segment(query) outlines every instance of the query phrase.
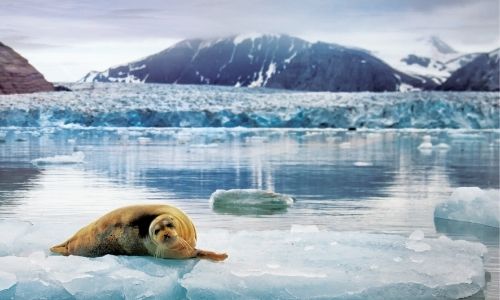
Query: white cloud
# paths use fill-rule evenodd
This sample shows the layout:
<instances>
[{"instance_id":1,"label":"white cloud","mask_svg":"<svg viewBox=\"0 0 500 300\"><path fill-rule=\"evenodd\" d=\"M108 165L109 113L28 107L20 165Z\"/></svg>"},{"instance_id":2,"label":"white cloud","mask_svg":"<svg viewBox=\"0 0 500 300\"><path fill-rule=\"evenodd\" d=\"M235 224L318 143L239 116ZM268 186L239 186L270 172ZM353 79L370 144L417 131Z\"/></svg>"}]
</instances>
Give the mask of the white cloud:
<instances>
[{"instance_id":1,"label":"white cloud","mask_svg":"<svg viewBox=\"0 0 500 300\"><path fill-rule=\"evenodd\" d=\"M32 49L26 49L18 52L23 56L28 58L29 62L43 74L48 81L56 81L69 82L79 80L87 73L92 70L97 70L102 71L114 65L118 65L142 58L149 55L160 51L177 42L177 40L169 39L145 39L139 43L131 41L88 42L69 46L63 46L54 48Z\"/></svg>"},{"instance_id":2,"label":"white cloud","mask_svg":"<svg viewBox=\"0 0 500 300\"><path fill-rule=\"evenodd\" d=\"M50 80L76 80L91 69L103 69L115 64L130 61L166 48L175 40L193 37L211 37L246 32L263 32L286 33L312 40L321 40L381 51L411 46L410 41L425 35L437 35L458 49L465 51L486 51L499 46L499 0L432 0L383 0L377 1L367 0L347 1L341 0L277 1L265 1L219 0L215 1L193 0L178 1L170 0L116 0L112 1L72 0L47 1L35 0L2 0L0 4L0 40L11 46L26 57Z\"/></svg>"}]
</instances>

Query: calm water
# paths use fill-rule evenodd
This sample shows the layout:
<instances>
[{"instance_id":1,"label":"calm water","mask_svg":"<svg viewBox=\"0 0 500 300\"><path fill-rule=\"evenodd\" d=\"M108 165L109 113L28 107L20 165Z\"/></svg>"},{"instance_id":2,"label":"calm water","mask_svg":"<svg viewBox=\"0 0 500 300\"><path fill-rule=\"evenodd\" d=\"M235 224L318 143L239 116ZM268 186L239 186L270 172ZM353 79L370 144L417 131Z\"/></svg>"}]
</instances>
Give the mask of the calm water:
<instances>
[{"instance_id":1,"label":"calm water","mask_svg":"<svg viewBox=\"0 0 500 300\"><path fill-rule=\"evenodd\" d=\"M479 241L487 245L486 269L492 275L485 292L486 298L497 299L499 294L499 229L450 221L434 221L433 212L436 204L446 199L455 187L476 186L485 189L499 189L499 157L500 135L499 131L447 131L413 132L409 131L353 132L327 130L159 129L98 129L94 130L60 129L25 130L7 130L6 141L0 144L0 219L19 219L34 222L69 223L76 219L86 222L116 207L137 202L167 202L184 209L200 228L219 228L238 230L288 229L293 224L314 224L326 229L344 231L359 231L408 235L416 229L422 229L427 236L447 235L453 238ZM286 211L255 216L233 211L213 211L207 201L215 189L250 188L267 189L293 196L297 202ZM71 153L80 150L85 154L84 164L35 166L30 161L37 158ZM447 143L449 150L418 151L423 135L431 135L433 144Z\"/></svg>"}]
</instances>

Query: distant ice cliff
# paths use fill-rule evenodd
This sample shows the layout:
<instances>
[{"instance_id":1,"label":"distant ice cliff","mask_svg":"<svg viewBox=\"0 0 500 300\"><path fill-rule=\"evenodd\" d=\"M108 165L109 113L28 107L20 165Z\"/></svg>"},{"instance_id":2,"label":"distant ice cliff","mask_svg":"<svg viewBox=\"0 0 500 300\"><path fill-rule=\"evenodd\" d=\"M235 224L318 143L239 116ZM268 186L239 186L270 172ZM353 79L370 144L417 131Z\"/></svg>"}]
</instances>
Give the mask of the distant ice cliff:
<instances>
[{"instance_id":1,"label":"distant ice cliff","mask_svg":"<svg viewBox=\"0 0 500 300\"><path fill-rule=\"evenodd\" d=\"M247 89L209 86L138 84L81 83L69 85L73 92L43 93L24 95L10 95L0 96L0 126L28 126L37 127L73 124L84 126L96 126L181 127L248 127L363 128L442 128L495 129L500 128L500 109L498 93L460 93L438 92L394 93L345 93L280 91L269 89Z\"/></svg>"}]
</instances>

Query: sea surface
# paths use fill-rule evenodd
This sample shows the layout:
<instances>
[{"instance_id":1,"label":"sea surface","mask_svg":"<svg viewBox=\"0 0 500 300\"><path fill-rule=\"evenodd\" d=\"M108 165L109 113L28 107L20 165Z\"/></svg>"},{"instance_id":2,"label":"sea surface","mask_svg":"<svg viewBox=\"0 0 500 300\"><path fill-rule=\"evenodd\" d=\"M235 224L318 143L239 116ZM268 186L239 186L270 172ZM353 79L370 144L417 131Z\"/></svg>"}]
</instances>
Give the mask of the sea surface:
<instances>
[{"instance_id":1,"label":"sea surface","mask_svg":"<svg viewBox=\"0 0 500 300\"><path fill-rule=\"evenodd\" d=\"M0 144L0 220L20 220L34 223L63 224L89 222L106 212L117 207L134 203L166 203L178 206L189 214L201 233L206 229L224 229L234 231L252 230L288 229L295 224L316 225L321 229L391 234L408 236L417 229L423 231L426 237L445 235L451 238L481 242L489 248L485 263L488 281L484 292L477 298L499 299L499 230L491 227L434 219L433 215L436 204L446 200L455 188L476 186L485 189L499 189L499 162L500 132L496 130L370 130L354 131L327 129L170 128L112 128L54 127L36 128L6 127L0 130L5 137ZM296 200L292 206L284 210L259 213L227 209L213 209L209 202L210 195L218 189L265 189L292 196ZM82 163L64 164L34 164L32 160L83 152ZM425 140L429 135L433 144L444 143L450 147L419 150L418 146Z\"/></svg>"}]
</instances>

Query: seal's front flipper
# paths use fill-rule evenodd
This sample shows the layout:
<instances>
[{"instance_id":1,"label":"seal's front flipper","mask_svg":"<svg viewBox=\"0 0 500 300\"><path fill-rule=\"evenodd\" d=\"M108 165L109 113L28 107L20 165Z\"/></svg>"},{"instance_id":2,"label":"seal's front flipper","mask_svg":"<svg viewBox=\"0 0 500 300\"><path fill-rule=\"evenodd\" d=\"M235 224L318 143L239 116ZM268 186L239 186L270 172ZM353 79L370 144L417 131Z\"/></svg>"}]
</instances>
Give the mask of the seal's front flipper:
<instances>
[{"instance_id":1,"label":"seal's front flipper","mask_svg":"<svg viewBox=\"0 0 500 300\"><path fill-rule=\"evenodd\" d=\"M198 258L207 259L215 261L222 261L224 260L229 256L225 253L217 253L209 251L201 250L197 250L196 253L197 254L196 257Z\"/></svg>"},{"instance_id":2,"label":"seal's front flipper","mask_svg":"<svg viewBox=\"0 0 500 300\"><path fill-rule=\"evenodd\" d=\"M50 251L56 253L66 256L70 255L69 254L68 247L67 249L68 243L69 242L64 242L64 243L54 246L50 248Z\"/></svg>"}]
</instances>

